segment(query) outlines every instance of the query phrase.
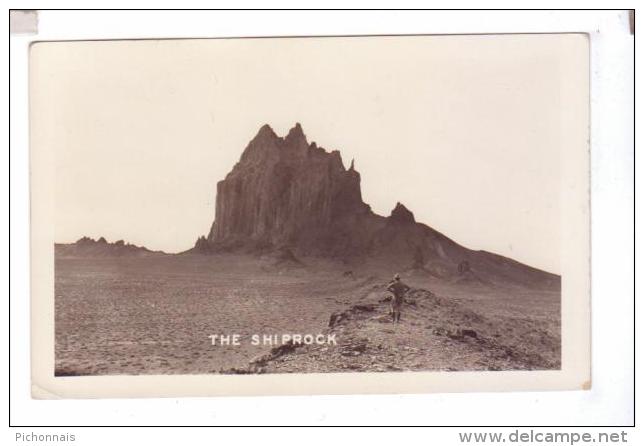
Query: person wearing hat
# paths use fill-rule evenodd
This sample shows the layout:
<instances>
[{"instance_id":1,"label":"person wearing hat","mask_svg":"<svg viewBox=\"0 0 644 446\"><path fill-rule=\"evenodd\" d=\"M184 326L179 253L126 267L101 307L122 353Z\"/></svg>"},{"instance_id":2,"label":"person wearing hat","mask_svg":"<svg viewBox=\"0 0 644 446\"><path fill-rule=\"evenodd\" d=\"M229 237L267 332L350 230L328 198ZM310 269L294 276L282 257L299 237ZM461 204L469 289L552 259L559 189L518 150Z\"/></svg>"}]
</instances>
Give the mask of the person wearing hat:
<instances>
[{"instance_id":1,"label":"person wearing hat","mask_svg":"<svg viewBox=\"0 0 644 446\"><path fill-rule=\"evenodd\" d=\"M391 308L393 323L397 323L400 322L401 310L404 299L404 295L410 290L410 287L405 284L400 280L400 274L395 274L392 282L390 282L387 288L387 291L391 292L393 296L391 302Z\"/></svg>"}]
</instances>

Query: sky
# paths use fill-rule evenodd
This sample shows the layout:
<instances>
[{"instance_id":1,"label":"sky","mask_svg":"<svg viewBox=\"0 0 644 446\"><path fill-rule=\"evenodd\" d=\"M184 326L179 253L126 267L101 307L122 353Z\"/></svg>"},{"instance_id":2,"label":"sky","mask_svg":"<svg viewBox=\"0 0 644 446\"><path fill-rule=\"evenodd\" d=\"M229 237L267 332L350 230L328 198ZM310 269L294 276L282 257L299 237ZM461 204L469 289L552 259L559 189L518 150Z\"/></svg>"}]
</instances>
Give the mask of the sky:
<instances>
[{"instance_id":1,"label":"sky","mask_svg":"<svg viewBox=\"0 0 644 446\"><path fill-rule=\"evenodd\" d=\"M406 205L416 218L468 248L488 250L551 272L560 273L562 162L566 128L561 111L581 105L569 86L589 72L571 61L581 51L588 51L579 35L464 36L107 41L37 43L30 48L31 127L33 141L54 154L54 229L56 242L72 242L84 235L124 241L171 253L190 249L199 235L206 235L214 218L216 184L231 170L249 141L266 122L281 136L299 121L308 139L329 150L340 150L346 167L355 158L355 168L361 173L363 198L377 214L388 215L398 201Z\"/></svg>"}]
</instances>

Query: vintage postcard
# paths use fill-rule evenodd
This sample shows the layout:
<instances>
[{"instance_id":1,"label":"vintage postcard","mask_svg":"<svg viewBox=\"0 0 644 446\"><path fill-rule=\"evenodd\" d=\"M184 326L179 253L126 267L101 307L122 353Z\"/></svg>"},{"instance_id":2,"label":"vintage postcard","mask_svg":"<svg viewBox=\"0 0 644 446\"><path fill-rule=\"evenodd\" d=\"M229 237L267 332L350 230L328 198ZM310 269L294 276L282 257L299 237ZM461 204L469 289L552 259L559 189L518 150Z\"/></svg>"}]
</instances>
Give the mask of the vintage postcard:
<instances>
[{"instance_id":1,"label":"vintage postcard","mask_svg":"<svg viewBox=\"0 0 644 446\"><path fill-rule=\"evenodd\" d=\"M383 393L590 389L589 102L589 42L584 34L405 36L129 40L36 42L30 49L32 284L32 394L34 398L132 397L338 393Z\"/></svg>"}]
</instances>

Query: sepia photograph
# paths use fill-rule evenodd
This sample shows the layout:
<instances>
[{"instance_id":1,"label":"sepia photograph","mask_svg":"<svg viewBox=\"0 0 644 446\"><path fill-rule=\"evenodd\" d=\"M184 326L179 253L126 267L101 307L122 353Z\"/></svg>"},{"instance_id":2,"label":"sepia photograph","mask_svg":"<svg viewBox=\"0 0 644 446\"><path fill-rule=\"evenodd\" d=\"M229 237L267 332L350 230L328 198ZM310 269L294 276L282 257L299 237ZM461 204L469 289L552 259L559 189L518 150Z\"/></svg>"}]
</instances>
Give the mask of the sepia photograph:
<instances>
[{"instance_id":1,"label":"sepia photograph","mask_svg":"<svg viewBox=\"0 0 644 446\"><path fill-rule=\"evenodd\" d=\"M30 49L30 102L32 174L32 352L36 398L78 396L60 388L92 389L92 377L113 379L204 376L252 380L262 375L296 391L301 379L338 376L342 390L327 379L319 391L352 392L352 380L369 380L353 389L360 392L397 391L400 380L421 383L415 390L483 390L502 379L521 388L586 388L590 387L588 164L588 40L581 34L398 36L129 40L35 42ZM204 393L237 392L211 381Z\"/></svg>"}]
</instances>

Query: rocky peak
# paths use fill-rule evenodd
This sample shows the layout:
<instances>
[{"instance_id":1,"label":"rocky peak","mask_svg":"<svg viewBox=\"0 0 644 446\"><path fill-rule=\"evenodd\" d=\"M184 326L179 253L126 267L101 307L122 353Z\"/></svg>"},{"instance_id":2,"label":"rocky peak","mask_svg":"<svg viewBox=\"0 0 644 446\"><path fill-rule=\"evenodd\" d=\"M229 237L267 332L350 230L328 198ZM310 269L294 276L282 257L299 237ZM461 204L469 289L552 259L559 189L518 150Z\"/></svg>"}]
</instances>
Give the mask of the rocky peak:
<instances>
[{"instance_id":1,"label":"rocky peak","mask_svg":"<svg viewBox=\"0 0 644 446\"><path fill-rule=\"evenodd\" d=\"M151 255L162 254L162 251L151 251L146 248L127 243L123 240L118 240L114 242L108 242L103 236L96 239L84 236L74 243L64 244L55 244L56 256L67 257L101 257L116 256L139 255Z\"/></svg>"},{"instance_id":2,"label":"rocky peak","mask_svg":"<svg viewBox=\"0 0 644 446\"><path fill-rule=\"evenodd\" d=\"M389 219L394 222L399 223L415 223L415 219L413 213L407 209L404 205L398 202L392 211Z\"/></svg>"},{"instance_id":3,"label":"rocky peak","mask_svg":"<svg viewBox=\"0 0 644 446\"><path fill-rule=\"evenodd\" d=\"M266 159L275 158L278 154L280 139L274 132L270 126L264 124L260 129L256 136L250 141L240 158L240 163L245 163L256 164L265 162Z\"/></svg>"},{"instance_id":4,"label":"rocky peak","mask_svg":"<svg viewBox=\"0 0 644 446\"><path fill-rule=\"evenodd\" d=\"M363 203L360 188L360 176L353 168L345 171L340 153L336 151L328 152L314 143L309 144L301 126L298 122L283 138L276 135L269 126L264 126L246 148L240 160L226 178L217 184L216 217L208 237L208 243L230 244L251 242L260 245L280 246L300 243L302 238L310 239L320 237L333 222L351 215L369 212L369 207Z\"/></svg>"},{"instance_id":5,"label":"rocky peak","mask_svg":"<svg viewBox=\"0 0 644 446\"><path fill-rule=\"evenodd\" d=\"M261 127L259 131L256 135L249 143L244 153L253 151L261 148L265 150L268 147L272 147L278 145L281 139L267 123Z\"/></svg>"},{"instance_id":6,"label":"rocky peak","mask_svg":"<svg viewBox=\"0 0 644 446\"><path fill-rule=\"evenodd\" d=\"M272 128L269 124L264 124L260 129L258 133L255 138L276 138L277 136L273 129Z\"/></svg>"},{"instance_id":7,"label":"rocky peak","mask_svg":"<svg viewBox=\"0 0 644 446\"><path fill-rule=\"evenodd\" d=\"M303 131L301 124L299 122L295 124L295 126L290 129L286 137L285 138L286 141L298 141L298 142L302 141L306 142L306 137Z\"/></svg>"},{"instance_id":8,"label":"rocky peak","mask_svg":"<svg viewBox=\"0 0 644 446\"><path fill-rule=\"evenodd\" d=\"M294 127L290 129L288 133L282 142L283 152L289 156L293 156L302 157L308 155L310 146L300 124L296 123Z\"/></svg>"}]
</instances>

